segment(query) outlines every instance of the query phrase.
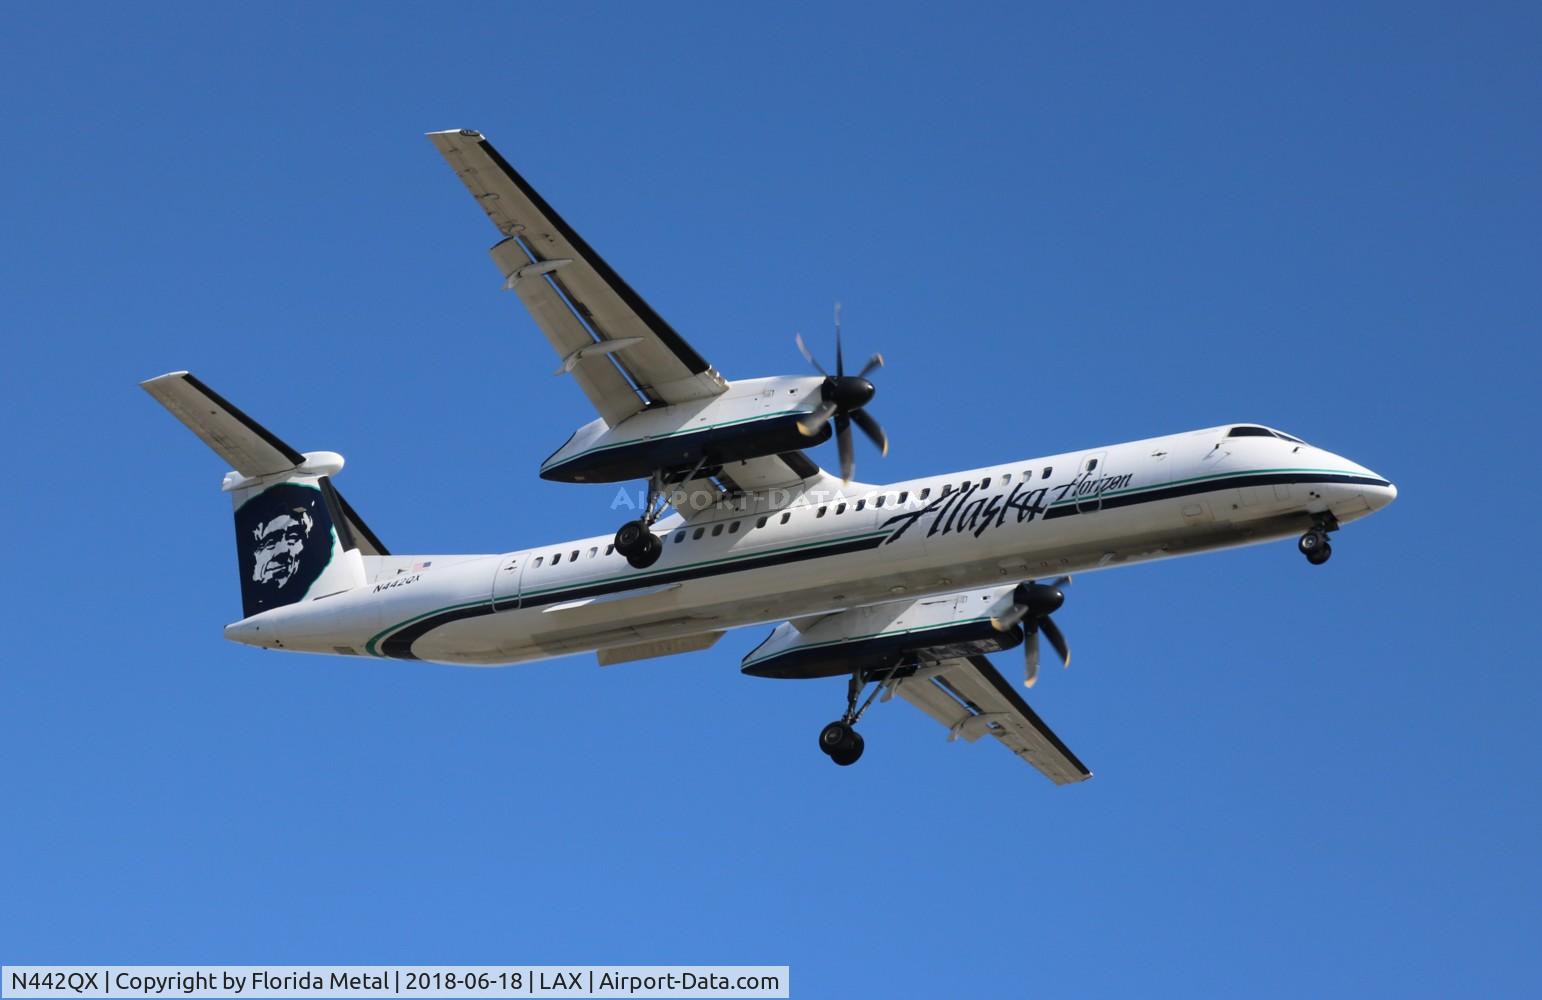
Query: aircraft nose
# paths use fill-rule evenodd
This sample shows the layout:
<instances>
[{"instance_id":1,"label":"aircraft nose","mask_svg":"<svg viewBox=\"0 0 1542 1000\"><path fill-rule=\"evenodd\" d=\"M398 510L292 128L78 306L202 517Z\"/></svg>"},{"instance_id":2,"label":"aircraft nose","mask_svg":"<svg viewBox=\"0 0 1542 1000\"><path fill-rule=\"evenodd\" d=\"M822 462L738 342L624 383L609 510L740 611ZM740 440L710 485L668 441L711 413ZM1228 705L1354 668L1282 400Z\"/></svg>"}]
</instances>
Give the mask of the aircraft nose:
<instances>
[{"instance_id":1,"label":"aircraft nose","mask_svg":"<svg viewBox=\"0 0 1542 1000\"><path fill-rule=\"evenodd\" d=\"M1380 486L1366 486L1362 492L1367 503L1373 511L1378 511L1392 503L1398 495L1397 487L1389 481L1384 481L1386 485Z\"/></svg>"}]
</instances>

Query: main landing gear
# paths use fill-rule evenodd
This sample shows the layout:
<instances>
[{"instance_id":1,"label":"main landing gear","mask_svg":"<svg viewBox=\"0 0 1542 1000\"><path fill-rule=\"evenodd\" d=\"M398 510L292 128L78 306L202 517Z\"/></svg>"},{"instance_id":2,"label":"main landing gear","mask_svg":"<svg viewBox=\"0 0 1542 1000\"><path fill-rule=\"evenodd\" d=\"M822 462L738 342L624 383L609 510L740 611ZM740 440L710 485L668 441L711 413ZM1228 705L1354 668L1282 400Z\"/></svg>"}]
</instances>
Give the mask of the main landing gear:
<instances>
[{"instance_id":1,"label":"main landing gear","mask_svg":"<svg viewBox=\"0 0 1542 1000\"><path fill-rule=\"evenodd\" d=\"M863 737L855 730L855 725L900 668L898 664L888 670L871 676L860 667L855 669L848 683L846 711L840 719L826 725L819 734L819 749L840 766L851 766L862 756L864 749ZM857 701L869 679L876 682L874 689L858 708Z\"/></svg>"},{"instance_id":2,"label":"main landing gear","mask_svg":"<svg viewBox=\"0 0 1542 1000\"><path fill-rule=\"evenodd\" d=\"M656 562L662 553L662 542L652 531L652 527L665 510L664 479L662 472L656 472L649 478L648 496L642 517L623 524L614 537L615 550L623 555L631 566L638 569L646 568Z\"/></svg>"},{"instance_id":3,"label":"main landing gear","mask_svg":"<svg viewBox=\"0 0 1542 1000\"><path fill-rule=\"evenodd\" d=\"M1337 520L1330 517L1318 519L1314 527L1302 535L1298 542L1298 549L1312 565L1320 565L1328 561L1333 551L1327 534L1338 527Z\"/></svg>"},{"instance_id":4,"label":"main landing gear","mask_svg":"<svg viewBox=\"0 0 1542 1000\"><path fill-rule=\"evenodd\" d=\"M642 517L626 523L618 530L614 538L615 549L635 568L642 569L655 564L662 552L662 540L652 532L652 527L663 514L668 504L665 469L653 472L648 481L648 494ZM707 457L704 453L683 478L669 477L669 482L688 483L698 477L707 463Z\"/></svg>"}]
</instances>

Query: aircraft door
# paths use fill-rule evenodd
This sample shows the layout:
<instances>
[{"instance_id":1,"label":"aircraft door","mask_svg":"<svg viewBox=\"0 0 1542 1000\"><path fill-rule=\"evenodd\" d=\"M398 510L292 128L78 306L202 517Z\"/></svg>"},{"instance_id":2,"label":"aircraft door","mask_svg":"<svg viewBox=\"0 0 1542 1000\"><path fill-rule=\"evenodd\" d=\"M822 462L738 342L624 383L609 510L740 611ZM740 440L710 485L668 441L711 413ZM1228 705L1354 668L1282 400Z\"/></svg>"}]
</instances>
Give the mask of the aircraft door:
<instances>
[{"instance_id":1,"label":"aircraft door","mask_svg":"<svg viewBox=\"0 0 1542 1000\"><path fill-rule=\"evenodd\" d=\"M1106 451L1100 451L1084 456L1078 469L1076 493L1076 508L1079 515L1097 512L1102 506L1101 492L1096 485L1105 476Z\"/></svg>"},{"instance_id":2,"label":"aircraft door","mask_svg":"<svg viewBox=\"0 0 1542 1000\"><path fill-rule=\"evenodd\" d=\"M521 579L530 554L521 552L508 555L499 560L492 588L493 605L496 612L519 607Z\"/></svg>"}]
</instances>

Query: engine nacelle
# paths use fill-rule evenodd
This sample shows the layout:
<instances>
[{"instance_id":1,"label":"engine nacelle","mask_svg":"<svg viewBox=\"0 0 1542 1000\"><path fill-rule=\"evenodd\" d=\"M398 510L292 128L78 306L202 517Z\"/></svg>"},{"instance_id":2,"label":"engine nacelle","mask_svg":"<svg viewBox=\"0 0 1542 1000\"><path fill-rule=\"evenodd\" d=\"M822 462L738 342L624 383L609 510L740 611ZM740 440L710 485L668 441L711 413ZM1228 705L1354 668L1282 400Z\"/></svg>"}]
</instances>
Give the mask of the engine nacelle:
<instances>
[{"instance_id":1,"label":"engine nacelle","mask_svg":"<svg viewBox=\"0 0 1542 1000\"><path fill-rule=\"evenodd\" d=\"M685 472L702 462L705 469L733 462L794 451L826 441L832 432L828 424L813 436L805 436L797 423L820 405L823 378L811 376L769 378L732 382L727 393L707 399L644 409L612 428L600 419L585 425L541 465L541 478L561 482L618 482L646 478L658 470Z\"/></svg>"},{"instance_id":2,"label":"engine nacelle","mask_svg":"<svg viewBox=\"0 0 1542 1000\"><path fill-rule=\"evenodd\" d=\"M1011 609L1013 587L995 587L936 597L917 598L837 612L800 631L785 621L742 660L741 672L754 676L801 679L851 674L859 666L868 671L889 669L911 656L924 662L994 653L1017 646L1024 640L1020 626L1010 624L1004 632L993 622Z\"/></svg>"}]
</instances>

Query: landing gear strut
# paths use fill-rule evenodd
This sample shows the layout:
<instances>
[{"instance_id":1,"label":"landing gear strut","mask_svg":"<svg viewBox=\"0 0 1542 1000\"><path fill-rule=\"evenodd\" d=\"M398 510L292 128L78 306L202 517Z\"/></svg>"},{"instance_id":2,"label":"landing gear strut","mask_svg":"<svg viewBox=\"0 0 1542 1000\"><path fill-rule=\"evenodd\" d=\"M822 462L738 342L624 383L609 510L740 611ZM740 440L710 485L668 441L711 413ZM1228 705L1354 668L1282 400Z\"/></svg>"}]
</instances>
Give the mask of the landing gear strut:
<instances>
[{"instance_id":1,"label":"landing gear strut","mask_svg":"<svg viewBox=\"0 0 1542 1000\"><path fill-rule=\"evenodd\" d=\"M861 758L864 748L864 740L854 727L899 668L897 664L887 670L871 675L860 666L855 669L848 683L846 711L842 718L826 725L819 734L819 749L840 766L849 766ZM869 680L877 681L874 689L858 708L857 701Z\"/></svg>"},{"instance_id":2,"label":"landing gear strut","mask_svg":"<svg viewBox=\"0 0 1542 1000\"><path fill-rule=\"evenodd\" d=\"M646 568L656 562L662 553L662 541L652 532L652 528L669 504L665 492L665 470L653 472L648 481L648 494L642 517L623 524L614 537L614 548L626 558L630 565L638 569ZM699 475L708 460L704 453L683 479L673 481L688 483Z\"/></svg>"},{"instance_id":3,"label":"landing gear strut","mask_svg":"<svg viewBox=\"0 0 1542 1000\"><path fill-rule=\"evenodd\" d=\"M1338 527L1336 520L1330 517L1318 519L1314 527L1302 535L1298 542L1298 549L1312 565L1321 565L1331 557L1332 551L1327 534Z\"/></svg>"},{"instance_id":4,"label":"landing gear strut","mask_svg":"<svg viewBox=\"0 0 1542 1000\"><path fill-rule=\"evenodd\" d=\"M623 524L616 534L614 540L615 550L624 556L632 567L640 569L650 566L657 561L662 551L662 541L650 530L666 508L663 472L656 472L649 478L647 499L642 517Z\"/></svg>"}]
</instances>

